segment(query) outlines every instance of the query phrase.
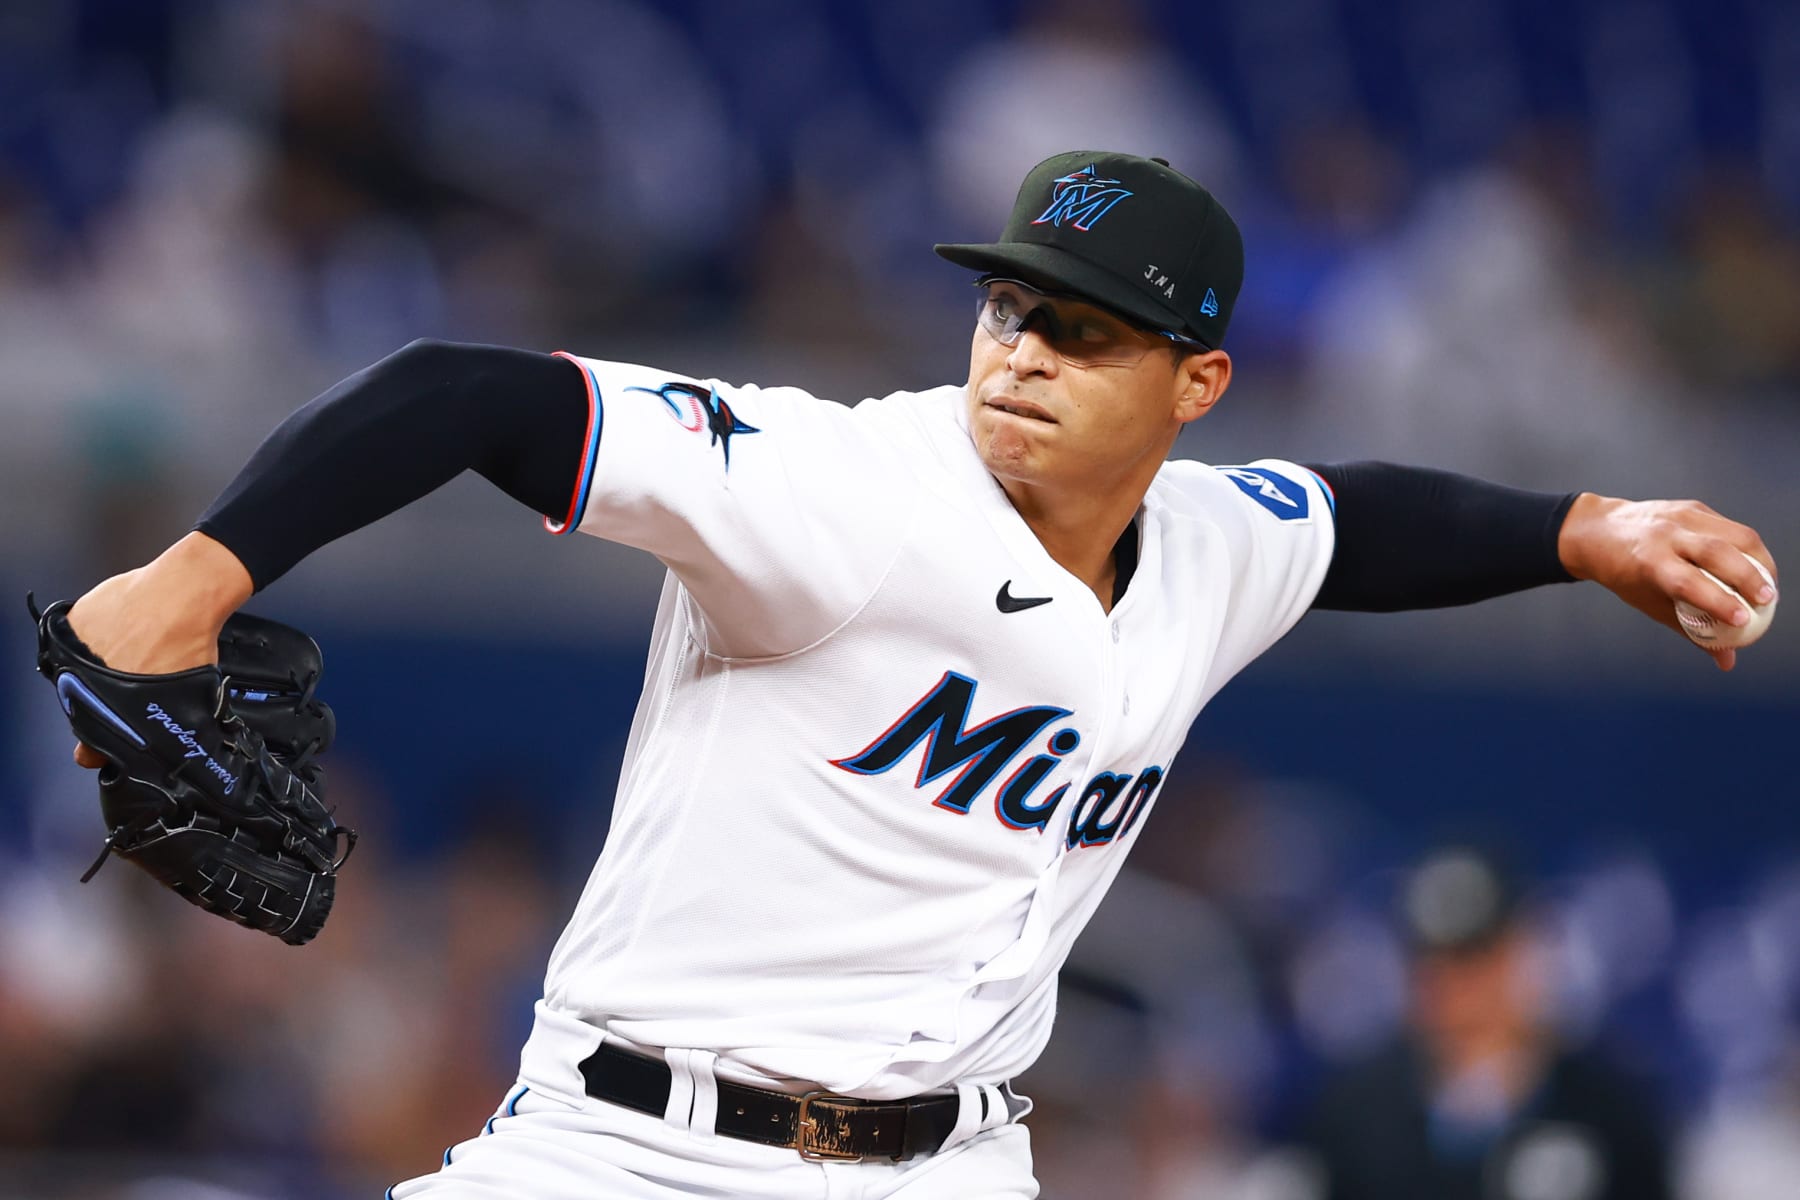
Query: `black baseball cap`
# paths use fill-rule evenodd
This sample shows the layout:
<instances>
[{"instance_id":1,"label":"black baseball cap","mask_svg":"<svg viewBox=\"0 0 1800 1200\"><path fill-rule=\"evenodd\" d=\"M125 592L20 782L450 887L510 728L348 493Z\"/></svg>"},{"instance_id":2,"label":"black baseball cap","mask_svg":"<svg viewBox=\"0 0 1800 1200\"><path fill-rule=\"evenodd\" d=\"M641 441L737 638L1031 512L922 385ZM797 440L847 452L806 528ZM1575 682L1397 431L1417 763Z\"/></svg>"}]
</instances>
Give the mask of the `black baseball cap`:
<instances>
[{"instance_id":1,"label":"black baseball cap","mask_svg":"<svg viewBox=\"0 0 1800 1200\"><path fill-rule=\"evenodd\" d=\"M1428 855L1408 874L1400 901L1400 922L1408 943L1414 954L1456 954L1479 950L1491 945L1521 917L1524 899L1521 883L1498 847L1471 843L1444 846Z\"/></svg>"},{"instance_id":2,"label":"black baseball cap","mask_svg":"<svg viewBox=\"0 0 1800 1200\"><path fill-rule=\"evenodd\" d=\"M1150 327L1187 335L1213 349L1221 345L1243 277L1243 245L1238 227L1220 203L1204 188L1159 159L1095 151L1076 151L1049 157L1027 173L998 243L935 245L934 250L946 260L982 273L1005 276L1048 289L1068 291Z\"/></svg>"}]
</instances>

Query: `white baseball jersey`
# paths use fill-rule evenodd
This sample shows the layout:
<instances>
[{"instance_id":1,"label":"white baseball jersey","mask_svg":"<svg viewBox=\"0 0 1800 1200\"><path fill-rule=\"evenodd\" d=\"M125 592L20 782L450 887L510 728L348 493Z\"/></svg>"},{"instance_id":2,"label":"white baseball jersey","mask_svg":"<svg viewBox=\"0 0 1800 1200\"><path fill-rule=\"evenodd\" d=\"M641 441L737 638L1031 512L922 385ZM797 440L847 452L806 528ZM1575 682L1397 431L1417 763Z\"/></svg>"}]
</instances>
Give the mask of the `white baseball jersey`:
<instances>
[{"instance_id":1,"label":"white baseball jersey","mask_svg":"<svg viewBox=\"0 0 1800 1200\"><path fill-rule=\"evenodd\" d=\"M649 551L669 566L606 846L547 968L545 1004L642 1046L704 1048L743 1078L806 1081L839 1093L894 1099L953 1084L1002 1082L1030 1066L1051 1033L1057 970L1144 826L1174 757L1205 701L1300 618L1319 590L1333 551L1331 497L1314 474L1284 461L1225 468L1172 460L1158 474L1137 517L1141 556L1112 612L1044 550L974 451L960 385L841 406L798 391L698 381L643 366L579 359L594 404L586 463L563 532L572 528Z\"/></svg>"}]
</instances>

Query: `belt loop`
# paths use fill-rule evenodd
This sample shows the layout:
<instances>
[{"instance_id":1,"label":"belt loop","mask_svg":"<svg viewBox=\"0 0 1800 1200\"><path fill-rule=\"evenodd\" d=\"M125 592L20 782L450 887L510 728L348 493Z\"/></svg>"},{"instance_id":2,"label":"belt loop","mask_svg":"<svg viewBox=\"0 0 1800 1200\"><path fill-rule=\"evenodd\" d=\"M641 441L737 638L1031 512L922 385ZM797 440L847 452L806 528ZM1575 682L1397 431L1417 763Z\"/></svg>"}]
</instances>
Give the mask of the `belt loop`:
<instances>
[{"instance_id":1,"label":"belt loop","mask_svg":"<svg viewBox=\"0 0 1800 1200\"><path fill-rule=\"evenodd\" d=\"M956 1087L959 1103L957 1120L949 1136L944 1140L939 1152L947 1150L974 1136L984 1125L983 1098L979 1086L960 1082Z\"/></svg>"},{"instance_id":2,"label":"belt loop","mask_svg":"<svg viewBox=\"0 0 1800 1200\"><path fill-rule=\"evenodd\" d=\"M985 1132L1009 1123L1011 1118L1010 1112L1000 1088L995 1085L981 1085L980 1089L983 1100L983 1117L979 1127L980 1132Z\"/></svg>"},{"instance_id":3,"label":"belt loop","mask_svg":"<svg viewBox=\"0 0 1800 1200\"><path fill-rule=\"evenodd\" d=\"M685 1130L691 1129L695 1093L694 1080L688 1060L688 1051L667 1047L663 1052L663 1057L671 1072L671 1081L669 1095L664 1115L665 1122L672 1126Z\"/></svg>"},{"instance_id":4,"label":"belt loop","mask_svg":"<svg viewBox=\"0 0 1800 1200\"><path fill-rule=\"evenodd\" d=\"M686 1051L693 1091L693 1103L689 1129L692 1136L702 1139L716 1138L716 1125L718 1102L718 1089L714 1066L718 1056L715 1052L699 1049Z\"/></svg>"}]
</instances>

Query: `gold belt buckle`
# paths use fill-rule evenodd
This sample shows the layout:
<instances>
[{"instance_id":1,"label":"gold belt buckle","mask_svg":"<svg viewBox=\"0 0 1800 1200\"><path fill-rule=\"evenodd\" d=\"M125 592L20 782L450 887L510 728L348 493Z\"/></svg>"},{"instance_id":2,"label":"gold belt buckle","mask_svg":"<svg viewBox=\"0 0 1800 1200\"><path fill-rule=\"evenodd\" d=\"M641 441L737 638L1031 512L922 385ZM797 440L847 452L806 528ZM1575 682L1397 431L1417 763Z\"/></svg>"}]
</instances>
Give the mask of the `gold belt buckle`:
<instances>
[{"instance_id":1,"label":"gold belt buckle","mask_svg":"<svg viewBox=\"0 0 1800 1200\"><path fill-rule=\"evenodd\" d=\"M795 1135L795 1147L802 1159L815 1162L862 1162L866 1156L832 1148L832 1142L848 1141L850 1130L848 1125L838 1125L832 1130L826 1130L820 1118L811 1114L814 1101L824 1100L830 1102L840 1099L828 1092L812 1091L799 1096Z\"/></svg>"}]
</instances>

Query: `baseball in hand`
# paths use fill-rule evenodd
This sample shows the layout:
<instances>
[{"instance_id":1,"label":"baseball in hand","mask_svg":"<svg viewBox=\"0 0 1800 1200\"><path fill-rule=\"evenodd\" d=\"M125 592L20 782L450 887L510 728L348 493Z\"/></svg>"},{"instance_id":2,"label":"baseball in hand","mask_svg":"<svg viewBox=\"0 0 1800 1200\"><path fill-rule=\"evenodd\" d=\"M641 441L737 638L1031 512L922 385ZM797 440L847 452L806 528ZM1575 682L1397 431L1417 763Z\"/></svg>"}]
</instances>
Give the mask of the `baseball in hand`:
<instances>
[{"instance_id":1,"label":"baseball in hand","mask_svg":"<svg viewBox=\"0 0 1800 1200\"><path fill-rule=\"evenodd\" d=\"M1677 601L1675 606L1678 620L1683 631L1691 641L1705 649L1742 648L1755 642L1765 633L1771 623L1777 602L1774 598L1766 605L1752 605L1735 590L1708 572L1702 570L1702 574L1751 613L1750 623L1740 626L1723 623L1685 601ZM1746 553L1747 558L1772 586L1774 581L1761 562Z\"/></svg>"}]
</instances>

